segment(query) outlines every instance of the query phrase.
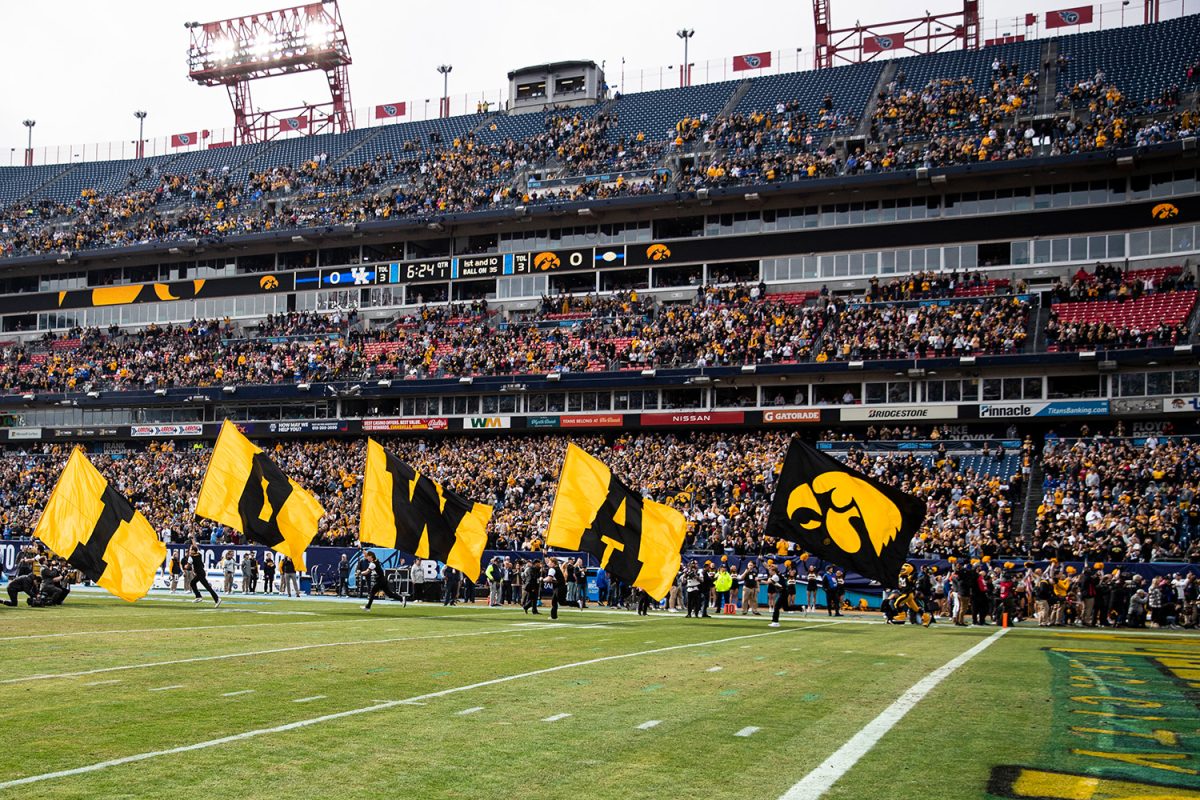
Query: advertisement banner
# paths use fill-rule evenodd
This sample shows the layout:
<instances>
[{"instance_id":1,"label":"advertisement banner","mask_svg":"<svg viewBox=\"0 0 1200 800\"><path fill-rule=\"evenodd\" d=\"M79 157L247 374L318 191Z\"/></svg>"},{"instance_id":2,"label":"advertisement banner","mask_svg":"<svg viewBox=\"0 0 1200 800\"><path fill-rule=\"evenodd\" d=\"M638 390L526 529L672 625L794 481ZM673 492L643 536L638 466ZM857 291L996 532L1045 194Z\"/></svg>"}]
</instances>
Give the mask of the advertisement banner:
<instances>
[{"instance_id":1,"label":"advertisement banner","mask_svg":"<svg viewBox=\"0 0 1200 800\"><path fill-rule=\"evenodd\" d=\"M526 428L537 429L555 429L560 427L560 418L556 416L532 416L527 418L526 423Z\"/></svg>"},{"instance_id":2,"label":"advertisement banner","mask_svg":"<svg viewBox=\"0 0 1200 800\"><path fill-rule=\"evenodd\" d=\"M293 421L272 422L267 424L267 434L316 433L348 433L350 429L349 422L345 420L299 420Z\"/></svg>"},{"instance_id":3,"label":"advertisement banner","mask_svg":"<svg viewBox=\"0 0 1200 800\"><path fill-rule=\"evenodd\" d=\"M8 441L29 440L40 440L43 436L43 429L39 427L26 427L22 428L12 428L8 430Z\"/></svg>"},{"instance_id":4,"label":"advertisement banner","mask_svg":"<svg viewBox=\"0 0 1200 800\"><path fill-rule=\"evenodd\" d=\"M203 423L184 423L182 424L164 424L132 425L131 430L131 437L170 437L193 436L198 437L203 435Z\"/></svg>"},{"instance_id":5,"label":"advertisement banner","mask_svg":"<svg viewBox=\"0 0 1200 800\"><path fill-rule=\"evenodd\" d=\"M777 411L769 410L763 412L763 422L779 424L806 423L817 423L821 421L821 411L817 409L792 409L794 410Z\"/></svg>"},{"instance_id":6,"label":"advertisement banner","mask_svg":"<svg viewBox=\"0 0 1200 800\"><path fill-rule=\"evenodd\" d=\"M585 414L583 415L570 415L561 417L559 427L566 428L590 428L622 426L624 419L622 414Z\"/></svg>"},{"instance_id":7,"label":"advertisement banner","mask_svg":"<svg viewBox=\"0 0 1200 800\"><path fill-rule=\"evenodd\" d=\"M998 419L1032 417L1095 416L1109 414L1109 404L1107 400L1081 400L1079 401L1045 401L990 403L982 403L979 407L979 418L984 419Z\"/></svg>"},{"instance_id":8,"label":"advertisement banner","mask_svg":"<svg viewBox=\"0 0 1200 800\"><path fill-rule=\"evenodd\" d=\"M666 425L704 425L743 424L745 420L745 413L740 411L715 411L711 412L646 413L641 415L641 424L645 426Z\"/></svg>"},{"instance_id":9,"label":"advertisement banner","mask_svg":"<svg viewBox=\"0 0 1200 800\"><path fill-rule=\"evenodd\" d=\"M426 430L439 431L448 429L449 423L448 418L386 418L366 419L362 420L362 428L364 432L381 432Z\"/></svg>"},{"instance_id":10,"label":"advertisement banner","mask_svg":"<svg viewBox=\"0 0 1200 800\"><path fill-rule=\"evenodd\" d=\"M468 417L463 420L465 429L474 430L499 429L507 429L511 428L513 418L505 416L492 416L490 417Z\"/></svg>"},{"instance_id":11,"label":"advertisement banner","mask_svg":"<svg viewBox=\"0 0 1200 800\"><path fill-rule=\"evenodd\" d=\"M840 409L840 417L842 421L909 421L958 419L958 405L906 405L902 406L857 406Z\"/></svg>"},{"instance_id":12,"label":"advertisement banner","mask_svg":"<svg viewBox=\"0 0 1200 800\"><path fill-rule=\"evenodd\" d=\"M1195 413L1200 412L1200 397L1194 396L1177 396L1162 398L1162 411L1169 413ZM12 435L10 431L10 439Z\"/></svg>"}]
</instances>

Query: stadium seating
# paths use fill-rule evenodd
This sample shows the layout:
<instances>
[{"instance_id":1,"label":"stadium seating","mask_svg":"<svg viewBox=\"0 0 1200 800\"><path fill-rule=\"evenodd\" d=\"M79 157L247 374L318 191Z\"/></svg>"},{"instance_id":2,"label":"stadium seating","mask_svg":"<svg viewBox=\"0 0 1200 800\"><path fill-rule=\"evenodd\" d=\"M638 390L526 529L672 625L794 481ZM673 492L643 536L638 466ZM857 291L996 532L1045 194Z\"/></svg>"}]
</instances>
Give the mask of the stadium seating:
<instances>
[{"instance_id":1,"label":"stadium seating","mask_svg":"<svg viewBox=\"0 0 1200 800\"><path fill-rule=\"evenodd\" d=\"M1082 81L1092 80L1099 71L1128 98L1136 104L1156 98L1173 85L1184 84L1186 68L1195 63L1198 55L1197 43L1200 39L1200 15L1192 14L1181 18L1152 24L1104 30L1057 37L1059 54L1067 57L1067 62L1058 74L1057 91L1063 94Z\"/></svg>"},{"instance_id":2,"label":"stadium seating","mask_svg":"<svg viewBox=\"0 0 1200 800\"><path fill-rule=\"evenodd\" d=\"M1160 324L1177 325L1186 321L1196 303L1197 291L1186 291L1156 294L1125 302L1106 300L1053 304L1052 310L1062 322L1102 322L1128 327L1152 328Z\"/></svg>"}]
</instances>

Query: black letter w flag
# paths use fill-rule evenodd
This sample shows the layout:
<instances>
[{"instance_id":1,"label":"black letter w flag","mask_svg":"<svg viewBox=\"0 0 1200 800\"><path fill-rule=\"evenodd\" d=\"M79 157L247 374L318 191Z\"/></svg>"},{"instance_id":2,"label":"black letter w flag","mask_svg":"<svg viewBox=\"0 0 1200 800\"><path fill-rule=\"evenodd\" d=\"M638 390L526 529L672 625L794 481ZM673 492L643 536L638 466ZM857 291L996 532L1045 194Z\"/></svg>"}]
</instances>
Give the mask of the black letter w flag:
<instances>
[{"instance_id":1,"label":"black letter w flag","mask_svg":"<svg viewBox=\"0 0 1200 800\"><path fill-rule=\"evenodd\" d=\"M811 553L894 589L898 583L898 572L907 555L910 542L924 520L925 506L922 500L862 475L797 439L792 439L778 480L765 534L798 543Z\"/></svg>"}]
</instances>

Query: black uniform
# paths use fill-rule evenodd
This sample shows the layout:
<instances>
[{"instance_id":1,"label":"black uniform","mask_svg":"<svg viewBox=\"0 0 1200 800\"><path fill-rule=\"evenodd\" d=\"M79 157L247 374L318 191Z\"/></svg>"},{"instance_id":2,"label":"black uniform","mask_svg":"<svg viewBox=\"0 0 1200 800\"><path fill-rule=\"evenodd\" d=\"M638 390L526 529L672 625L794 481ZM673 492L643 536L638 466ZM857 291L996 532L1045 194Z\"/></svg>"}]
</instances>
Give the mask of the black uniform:
<instances>
[{"instance_id":1,"label":"black uniform","mask_svg":"<svg viewBox=\"0 0 1200 800\"><path fill-rule=\"evenodd\" d=\"M635 592L637 593L637 614L644 616L648 615L648 610L651 604L652 599L646 591L640 588L635 588Z\"/></svg>"},{"instance_id":2,"label":"black uniform","mask_svg":"<svg viewBox=\"0 0 1200 800\"><path fill-rule=\"evenodd\" d=\"M18 606L18 595L23 592L31 599L37 595L39 591L39 579L31 573L25 573L11 580L7 586L9 600L3 604L12 607Z\"/></svg>"},{"instance_id":3,"label":"black uniform","mask_svg":"<svg viewBox=\"0 0 1200 800\"><path fill-rule=\"evenodd\" d=\"M541 569L539 564L531 563L526 567L523 579L524 597L522 601L522 608L528 613L531 609L533 614L538 614L537 605L540 594L541 582Z\"/></svg>"},{"instance_id":4,"label":"black uniform","mask_svg":"<svg viewBox=\"0 0 1200 800\"><path fill-rule=\"evenodd\" d=\"M788 605L788 598L791 584L789 577L784 571L777 571L770 579L770 583L777 588L774 594L774 601L772 605L772 623L778 623L781 611L785 609Z\"/></svg>"},{"instance_id":5,"label":"black uniform","mask_svg":"<svg viewBox=\"0 0 1200 800\"><path fill-rule=\"evenodd\" d=\"M549 568L548 577L552 584L551 619L557 619L559 604L565 601L565 577L564 572L561 566L554 566Z\"/></svg>"},{"instance_id":6,"label":"black uniform","mask_svg":"<svg viewBox=\"0 0 1200 800\"><path fill-rule=\"evenodd\" d=\"M382 567L378 561L366 560L364 575L368 597L366 609L370 610L376 596L381 593L394 600L398 600L406 605L406 599L392 588Z\"/></svg>"},{"instance_id":7,"label":"black uniform","mask_svg":"<svg viewBox=\"0 0 1200 800\"><path fill-rule=\"evenodd\" d=\"M198 586L203 585L211 595L215 603L219 604L220 600L217 594L208 581L206 574L206 568L204 563L202 554L198 552L189 556L192 562L193 574L190 587L197 599L202 598Z\"/></svg>"}]
</instances>

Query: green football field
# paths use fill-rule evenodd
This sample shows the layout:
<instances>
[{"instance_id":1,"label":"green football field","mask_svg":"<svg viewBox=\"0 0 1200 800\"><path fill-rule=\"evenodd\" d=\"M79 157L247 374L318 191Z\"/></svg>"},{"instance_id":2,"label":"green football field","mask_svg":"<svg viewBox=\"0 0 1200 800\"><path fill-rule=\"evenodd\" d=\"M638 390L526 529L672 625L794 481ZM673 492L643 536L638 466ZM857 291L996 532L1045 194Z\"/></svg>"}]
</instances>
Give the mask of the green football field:
<instances>
[{"instance_id":1,"label":"green football field","mask_svg":"<svg viewBox=\"0 0 1200 800\"><path fill-rule=\"evenodd\" d=\"M563 611L558 624L516 610L379 603L369 615L350 603L229 598L220 609L159 595L130 606L118 600L76 592L61 609L0 608L0 798L181 797L768 798L1200 798L1200 638L1181 633L1116 633L1069 630L886 626L869 616L834 621L824 615L787 615L781 628L768 628L764 616L691 620L661 613L645 618L609 610Z\"/></svg>"}]
</instances>

